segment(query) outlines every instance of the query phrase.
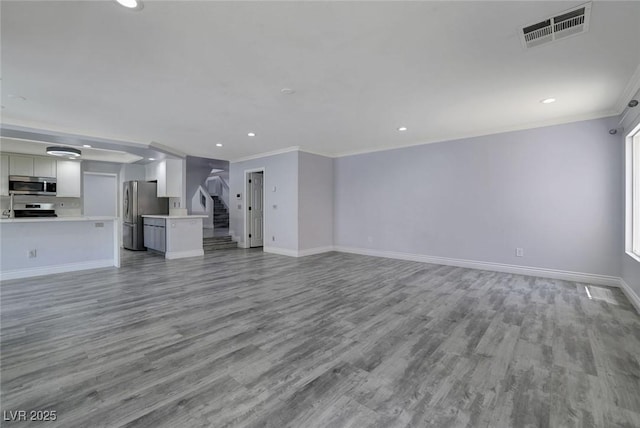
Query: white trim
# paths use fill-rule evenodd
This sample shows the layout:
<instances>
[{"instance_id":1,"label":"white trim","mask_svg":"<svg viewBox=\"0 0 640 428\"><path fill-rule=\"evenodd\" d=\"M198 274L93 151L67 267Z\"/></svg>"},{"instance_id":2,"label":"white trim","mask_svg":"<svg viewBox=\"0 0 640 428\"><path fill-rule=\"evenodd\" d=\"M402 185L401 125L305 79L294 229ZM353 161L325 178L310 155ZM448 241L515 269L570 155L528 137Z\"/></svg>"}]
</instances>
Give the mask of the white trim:
<instances>
[{"instance_id":1,"label":"white trim","mask_svg":"<svg viewBox=\"0 0 640 428\"><path fill-rule=\"evenodd\" d=\"M336 158L379 152L408 148L430 144L451 142L455 141L489 136L506 133L530 130L547 127L580 122L615 116L619 115L616 111L608 110L595 113L585 114L566 118L554 119L502 128L492 128L482 131L439 138L425 140L418 142L402 145L397 145L371 149L364 149L337 153L332 155L324 155L324 156Z\"/></svg>"},{"instance_id":2,"label":"white trim","mask_svg":"<svg viewBox=\"0 0 640 428\"><path fill-rule=\"evenodd\" d=\"M265 246L264 248L263 246L263 252L294 257L298 257L298 251L296 250L285 249L276 247L269 247Z\"/></svg>"},{"instance_id":3,"label":"white trim","mask_svg":"<svg viewBox=\"0 0 640 428\"><path fill-rule=\"evenodd\" d=\"M69 272L117 266L114 262L114 259L104 259L100 260L92 261L40 267L33 268L4 271L0 273L0 281L32 277Z\"/></svg>"},{"instance_id":4,"label":"white trim","mask_svg":"<svg viewBox=\"0 0 640 428\"><path fill-rule=\"evenodd\" d=\"M622 114L626 107L628 103L640 88L640 65L638 65L617 101L614 107L618 114Z\"/></svg>"},{"instance_id":5,"label":"white trim","mask_svg":"<svg viewBox=\"0 0 640 428\"><path fill-rule=\"evenodd\" d=\"M263 172L263 243L264 241L265 231L267 222L266 221L266 215L267 211L264 207L264 202L265 198L264 191L264 181L266 176L265 167L258 167L256 168L248 169L244 170L244 204L242 212L243 212L244 230L244 242L241 248L251 248L248 235L249 235L250 223L249 225L248 204L249 204L248 197L248 174L255 172Z\"/></svg>"},{"instance_id":6,"label":"white trim","mask_svg":"<svg viewBox=\"0 0 640 428\"><path fill-rule=\"evenodd\" d=\"M325 157L330 158L334 158L337 156L327 154L325 153L318 152L305 149L299 149L298 151L302 153L305 153L313 155Z\"/></svg>"},{"instance_id":7,"label":"white trim","mask_svg":"<svg viewBox=\"0 0 640 428\"><path fill-rule=\"evenodd\" d=\"M626 283L624 279L620 278L619 282L619 286L636 310L639 315L640 313L640 296L638 296L630 285Z\"/></svg>"},{"instance_id":8,"label":"white trim","mask_svg":"<svg viewBox=\"0 0 640 428\"><path fill-rule=\"evenodd\" d=\"M547 127L574 123L610 117L614 116L618 116L623 112L616 109L610 109L597 112L584 114L561 118L557 118L536 122L506 127L498 127L486 129L481 131L424 140L408 144L381 147L377 148L367 148L349 151L334 153L324 153L300 148L300 146L293 146L268 152L260 153L228 161L231 163L235 163L296 151L303 152L330 158L338 158L357 155L401 149L425 145L429 144L442 143L488 136L505 133L530 130ZM631 88L635 87L630 82Z\"/></svg>"},{"instance_id":9,"label":"white trim","mask_svg":"<svg viewBox=\"0 0 640 428\"><path fill-rule=\"evenodd\" d=\"M552 269L495 263L461 259L455 259L418 254L397 252L374 250L359 248L336 246L335 251L348 253L413 261L491 271L556 279L616 287L620 286L620 278L617 277Z\"/></svg>"},{"instance_id":10,"label":"white trim","mask_svg":"<svg viewBox=\"0 0 640 428\"><path fill-rule=\"evenodd\" d=\"M165 254L165 258L168 259L175 259L191 257L203 256L204 255L204 251L203 249L200 249L196 250L180 251L166 252Z\"/></svg>"},{"instance_id":11,"label":"white trim","mask_svg":"<svg viewBox=\"0 0 640 428\"><path fill-rule=\"evenodd\" d=\"M286 249L275 247L270 247L266 246L262 248L264 252L288 256L291 257L302 257L324 253L334 251L334 247L332 246L318 247L309 249L301 250L296 250Z\"/></svg>"},{"instance_id":12,"label":"white trim","mask_svg":"<svg viewBox=\"0 0 640 428\"><path fill-rule=\"evenodd\" d=\"M632 252L630 251L625 251L626 255L635 260L639 262L640 262L640 257Z\"/></svg>"},{"instance_id":13,"label":"white trim","mask_svg":"<svg viewBox=\"0 0 640 428\"><path fill-rule=\"evenodd\" d=\"M319 254L334 251L334 247L332 246L326 246L322 247L318 247L307 249L302 250L298 250L298 257L302 257L306 256Z\"/></svg>"},{"instance_id":14,"label":"white trim","mask_svg":"<svg viewBox=\"0 0 640 428\"><path fill-rule=\"evenodd\" d=\"M300 146L293 146L285 148L272 151L260 153L239 158L229 161L229 163L237 163L261 158L266 157L282 154L300 150Z\"/></svg>"}]
</instances>

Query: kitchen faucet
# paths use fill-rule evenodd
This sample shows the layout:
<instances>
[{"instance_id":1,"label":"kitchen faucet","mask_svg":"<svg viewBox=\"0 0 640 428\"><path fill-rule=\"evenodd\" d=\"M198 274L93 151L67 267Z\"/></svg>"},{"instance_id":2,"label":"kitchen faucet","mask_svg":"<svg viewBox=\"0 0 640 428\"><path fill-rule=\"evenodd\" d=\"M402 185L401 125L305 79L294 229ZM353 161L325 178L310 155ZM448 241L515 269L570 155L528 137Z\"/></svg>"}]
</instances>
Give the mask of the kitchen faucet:
<instances>
[{"instance_id":1,"label":"kitchen faucet","mask_svg":"<svg viewBox=\"0 0 640 428\"><path fill-rule=\"evenodd\" d=\"M10 205L9 210L5 210L2 212L2 216L9 218L14 218L14 193L15 192L11 191L9 192L10 196Z\"/></svg>"}]
</instances>

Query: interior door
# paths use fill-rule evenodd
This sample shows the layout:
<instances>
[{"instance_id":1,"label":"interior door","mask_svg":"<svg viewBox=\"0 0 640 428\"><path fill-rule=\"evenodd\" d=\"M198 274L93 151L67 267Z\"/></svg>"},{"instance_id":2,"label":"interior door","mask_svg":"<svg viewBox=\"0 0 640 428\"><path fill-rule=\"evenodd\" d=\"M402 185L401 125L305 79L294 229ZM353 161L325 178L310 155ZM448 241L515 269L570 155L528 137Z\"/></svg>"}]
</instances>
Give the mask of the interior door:
<instances>
[{"instance_id":1,"label":"interior door","mask_svg":"<svg viewBox=\"0 0 640 428\"><path fill-rule=\"evenodd\" d=\"M83 211L85 216L100 216L117 217L117 175L108 175L88 173L84 173L83 187L84 185Z\"/></svg>"},{"instance_id":2,"label":"interior door","mask_svg":"<svg viewBox=\"0 0 640 428\"><path fill-rule=\"evenodd\" d=\"M250 196L249 217L250 221L249 238L249 247L258 247L263 246L264 239L263 236L263 172L255 172L249 174L249 192Z\"/></svg>"}]
</instances>

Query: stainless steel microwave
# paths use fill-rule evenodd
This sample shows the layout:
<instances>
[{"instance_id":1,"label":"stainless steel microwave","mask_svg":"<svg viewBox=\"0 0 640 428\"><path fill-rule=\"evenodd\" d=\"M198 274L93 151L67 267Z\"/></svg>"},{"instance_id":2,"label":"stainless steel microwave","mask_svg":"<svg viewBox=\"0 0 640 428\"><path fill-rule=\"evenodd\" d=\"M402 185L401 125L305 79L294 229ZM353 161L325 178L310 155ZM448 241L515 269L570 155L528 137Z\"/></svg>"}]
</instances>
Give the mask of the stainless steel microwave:
<instances>
[{"instance_id":1,"label":"stainless steel microwave","mask_svg":"<svg viewBox=\"0 0 640 428\"><path fill-rule=\"evenodd\" d=\"M9 192L18 195L31 195L52 196L56 196L56 186L57 182L56 178L50 177L40 177L18 176L9 176Z\"/></svg>"}]
</instances>

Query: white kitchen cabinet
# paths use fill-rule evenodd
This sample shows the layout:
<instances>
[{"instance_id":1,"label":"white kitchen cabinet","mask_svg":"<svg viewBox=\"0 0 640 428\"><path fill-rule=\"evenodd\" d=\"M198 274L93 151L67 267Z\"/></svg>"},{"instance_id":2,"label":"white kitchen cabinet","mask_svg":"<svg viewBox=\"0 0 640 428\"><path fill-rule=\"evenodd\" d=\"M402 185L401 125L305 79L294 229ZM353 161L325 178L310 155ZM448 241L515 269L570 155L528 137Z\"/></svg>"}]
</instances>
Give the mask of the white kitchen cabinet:
<instances>
[{"instance_id":1,"label":"white kitchen cabinet","mask_svg":"<svg viewBox=\"0 0 640 428\"><path fill-rule=\"evenodd\" d=\"M9 155L9 175L28 176L34 176L34 156L13 155Z\"/></svg>"},{"instance_id":2,"label":"white kitchen cabinet","mask_svg":"<svg viewBox=\"0 0 640 428\"><path fill-rule=\"evenodd\" d=\"M65 160L57 160L57 197L81 197L81 166L79 161Z\"/></svg>"},{"instance_id":3,"label":"white kitchen cabinet","mask_svg":"<svg viewBox=\"0 0 640 428\"><path fill-rule=\"evenodd\" d=\"M164 174L164 182L161 186L159 179L158 184L158 197L181 197L182 195L183 179L182 160L174 159L165 159Z\"/></svg>"},{"instance_id":4,"label":"white kitchen cabinet","mask_svg":"<svg viewBox=\"0 0 640 428\"><path fill-rule=\"evenodd\" d=\"M157 181L157 197L181 197L182 193L183 181L182 160L176 159L167 159L145 165L145 177L146 181Z\"/></svg>"},{"instance_id":5,"label":"white kitchen cabinet","mask_svg":"<svg viewBox=\"0 0 640 428\"><path fill-rule=\"evenodd\" d=\"M56 160L43 157L34 157L33 162L34 176L39 177L56 177Z\"/></svg>"},{"instance_id":6,"label":"white kitchen cabinet","mask_svg":"<svg viewBox=\"0 0 640 428\"><path fill-rule=\"evenodd\" d=\"M0 155L0 195L5 196L9 195L8 191L9 161L8 155Z\"/></svg>"}]
</instances>

